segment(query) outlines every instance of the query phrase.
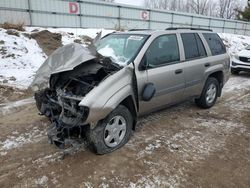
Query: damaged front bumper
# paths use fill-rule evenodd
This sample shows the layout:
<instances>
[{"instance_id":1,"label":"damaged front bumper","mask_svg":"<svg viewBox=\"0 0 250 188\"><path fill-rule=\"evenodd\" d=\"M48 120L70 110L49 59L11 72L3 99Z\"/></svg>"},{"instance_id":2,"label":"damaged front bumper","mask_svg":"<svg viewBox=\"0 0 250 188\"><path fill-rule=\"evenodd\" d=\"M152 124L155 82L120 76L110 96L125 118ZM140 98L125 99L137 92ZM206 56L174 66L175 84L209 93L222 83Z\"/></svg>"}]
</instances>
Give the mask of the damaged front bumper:
<instances>
[{"instance_id":1,"label":"damaged front bumper","mask_svg":"<svg viewBox=\"0 0 250 188\"><path fill-rule=\"evenodd\" d=\"M51 124L47 131L48 137L51 144L54 144L60 148L64 148L70 140L74 140L78 139L79 141L84 139L86 137L85 133L86 125L85 121L88 115L89 110L87 107L79 106L79 104L83 97L73 96L66 93L61 90L54 92L48 89L47 89L34 94L35 96L37 106L41 113L39 114L47 116L51 120Z\"/></svg>"}]
</instances>

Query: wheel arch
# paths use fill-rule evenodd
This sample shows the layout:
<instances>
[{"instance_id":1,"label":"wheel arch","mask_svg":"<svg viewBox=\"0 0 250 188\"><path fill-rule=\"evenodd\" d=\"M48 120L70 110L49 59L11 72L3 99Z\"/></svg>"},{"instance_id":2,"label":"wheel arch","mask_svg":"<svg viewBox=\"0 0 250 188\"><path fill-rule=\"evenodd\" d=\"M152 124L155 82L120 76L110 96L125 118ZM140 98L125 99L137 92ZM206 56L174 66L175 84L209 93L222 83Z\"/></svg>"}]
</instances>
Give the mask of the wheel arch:
<instances>
[{"instance_id":1,"label":"wheel arch","mask_svg":"<svg viewBox=\"0 0 250 188\"><path fill-rule=\"evenodd\" d=\"M207 80L209 77L212 77L216 79L217 79L218 83L219 81L219 85L220 89L219 87L218 97L222 96L221 95L224 81L224 76L223 71L217 71L212 73L208 76Z\"/></svg>"},{"instance_id":2,"label":"wheel arch","mask_svg":"<svg viewBox=\"0 0 250 188\"><path fill-rule=\"evenodd\" d=\"M135 130L135 128L137 121L137 112L135 104L135 101L134 101L132 96L130 95L126 97L120 104L125 106L130 112L133 118L133 130Z\"/></svg>"}]
</instances>

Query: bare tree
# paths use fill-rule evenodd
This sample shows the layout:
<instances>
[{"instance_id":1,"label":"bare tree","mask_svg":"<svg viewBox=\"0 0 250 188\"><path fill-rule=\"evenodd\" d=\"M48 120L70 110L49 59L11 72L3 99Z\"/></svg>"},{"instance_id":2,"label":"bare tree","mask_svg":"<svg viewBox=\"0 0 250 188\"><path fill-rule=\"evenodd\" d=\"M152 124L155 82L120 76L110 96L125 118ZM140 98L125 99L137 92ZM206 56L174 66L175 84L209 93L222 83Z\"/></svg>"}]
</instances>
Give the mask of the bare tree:
<instances>
[{"instance_id":1,"label":"bare tree","mask_svg":"<svg viewBox=\"0 0 250 188\"><path fill-rule=\"evenodd\" d=\"M145 7L150 8L178 11L198 14L223 18L232 19L236 18L237 12L237 10L243 9L239 7L241 7L240 0L216 0L218 1L212 0L145 0Z\"/></svg>"},{"instance_id":2,"label":"bare tree","mask_svg":"<svg viewBox=\"0 0 250 188\"><path fill-rule=\"evenodd\" d=\"M145 6L148 8L160 9L169 10L169 0L145 0Z\"/></svg>"},{"instance_id":3,"label":"bare tree","mask_svg":"<svg viewBox=\"0 0 250 188\"><path fill-rule=\"evenodd\" d=\"M217 15L217 11L216 13L217 7L217 2L211 1L209 1L208 6L208 14L206 15L214 17L218 16Z\"/></svg>"},{"instance_id":4,"label":"bare tree","mask_svg":"<svg viewBox=\"0 0 250 188\"><path fill-rule=\"evenodd\" d=\"M145 7L150 8L160 9L167 10L180 11L184 11L186 6L186 0L145 0L145 4L144 2Z\"/></svg>"},{"instance_id":5,"label":"bare tree","mask_svg":"<svg viewBox=\"0 0 250 188\"><path fill-rule=\"evenodd\" d=\"M237 10L239 9L238 1L232 0L219 0L219 9L218 16L222 18L230 19L235 18L236 14L237 14Z\"/></svg>"},{"instance_id":6,"label":"bare tree","mask_svg":"<svg viewBox=\"0 0 250 188\"><path fill-rule=\"evenodd\" d=\"M192 11L190 4L191 4L192 0L186 0L184 4L183 12L191 13Z\"/></svg>"},{"instance_id":7,"label":"bare tree","mask_svg":"<svg viewBox=\"0 0 250 188\"><path fill-rule=\"evenodd\" d=\"M179 7L178 2L179 1L173 0L172 0L170 3L170 10L177 11L178 9L178 5Z\"/></svg>"},{"instance_id":8,"label":"bare tree","mask_svg":"<svg viewBox=\"0 0 250 188\"><path fill-rule=\"evenodd\" d=\"M206 0L193 0L189 3L188 7L189 6L191 7L191 11L197 14L199 14L206 15L208 11L208 2L210 1Z\"/></svg>"}]
</instances>

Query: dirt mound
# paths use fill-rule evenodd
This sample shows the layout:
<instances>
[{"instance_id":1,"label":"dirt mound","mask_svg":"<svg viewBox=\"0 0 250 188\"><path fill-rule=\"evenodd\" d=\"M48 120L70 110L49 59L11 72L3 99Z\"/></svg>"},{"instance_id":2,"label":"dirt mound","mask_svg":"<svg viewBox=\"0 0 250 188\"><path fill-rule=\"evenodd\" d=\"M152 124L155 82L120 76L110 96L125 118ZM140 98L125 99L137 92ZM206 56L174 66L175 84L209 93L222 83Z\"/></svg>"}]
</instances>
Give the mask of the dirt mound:
<instances>
[{"instance_id":1,"label":"dirt mound","mask_svg":"<svg viewBox=\"0 0 250 188\"><path fill-rule=\"evenodd\" d=\"M19 32L13 29L9 29L5 32L9 35L13 35L19 37L20 36Z\"/></svg>"},{"instance_id":2,"label":"dirt mound","mask_svg":"<svg viewBox=\"0 0 250 188\"><path fill-rule=\"evenodd\" d=\"M11 23L5 22L4 24L0 24L0 27L7 30L10 29L14 29L20 31L25 31L24 27L24 23L13 24Z\"/></svg>"},{"instance_id":3,"label":"dirt mound","mask_svg":"<svg viewBox=\"0 0 250 188\"><path fill-rule=\"evenodd\" d=\"M80 37L84 40L85 43L92 43L94 39L93 39L90 37L86 35L84 35Z\"/></svg>"},{"instance_id":4,"label":"dirt mound","mask_svg":"<svg viewBox=\"0 0 250 188\"><path fill-rule=\"evenodd\" d=\"M14 101L22 99L29 97L33 96L32 95L32 92L29 90L22 90L17 88L9 87L11 86L0 85L0 103L6 103L4 102Z\"/></svg>"},{"instance_id":5,"label":"dirt mound","mask_svg":"<svg viewBox=\"0 0 250 188\"><path fill-rule=\"evenodd\" d=\"M29 36L32 36L30 37L36 40L38 44L42 49L45 54L49 56L52 53L58 48L62 46L62 35L58 33L51 33L51 32L47 30L44 30L39 32L33 33Z\"/></svg>"}]
</instances>

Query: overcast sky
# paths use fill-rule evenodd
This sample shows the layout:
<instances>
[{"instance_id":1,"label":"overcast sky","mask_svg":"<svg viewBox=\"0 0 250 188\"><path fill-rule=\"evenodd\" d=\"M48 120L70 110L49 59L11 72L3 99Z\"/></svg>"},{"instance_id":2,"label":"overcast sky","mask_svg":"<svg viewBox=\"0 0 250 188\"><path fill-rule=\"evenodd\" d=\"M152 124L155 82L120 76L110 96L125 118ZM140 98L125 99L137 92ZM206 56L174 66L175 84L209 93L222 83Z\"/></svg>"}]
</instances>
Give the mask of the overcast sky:
<instances>
[{"instance_id":1,"label":"overcast sky","mask_svg":"<svg viewBox=\"0 0 250 188\"><path fill-rule=\"evenodd\" d=\"M116 3L119 3L131 5L135 5L139 6L143 5L144 0L115 0Z\"/></svg>"},{"instance_id":2,"label":"overcast sky","mask_svg":"<svg viewBox=\"0 0 250 188\"><path fill-rule=\"evenodd\" d=\"M115 0L116 3L120 3L124 4L133 5L142 6L144 1L145 0ZM240 0L245 6L247 4L247 0ZM213 0L216 1L220 1L218 0Z\"/></svg>"}]
</instances>

